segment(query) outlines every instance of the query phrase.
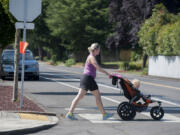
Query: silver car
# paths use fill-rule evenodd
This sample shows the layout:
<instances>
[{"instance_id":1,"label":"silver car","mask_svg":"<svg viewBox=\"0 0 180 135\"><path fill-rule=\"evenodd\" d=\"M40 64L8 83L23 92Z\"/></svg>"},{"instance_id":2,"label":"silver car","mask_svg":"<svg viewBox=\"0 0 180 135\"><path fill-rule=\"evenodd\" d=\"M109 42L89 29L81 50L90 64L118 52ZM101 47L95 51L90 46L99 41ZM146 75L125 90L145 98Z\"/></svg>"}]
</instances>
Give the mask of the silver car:
<instances>
[{"instance_id":1,"label":"silver car","mask_svg":"<svg viewBox=\"0 0 180 135\"><path fill-rule=\"evenodd\" d=\"M24 72L25 78L32 78L36 80L39 80L39 66L38 62L34 59L32 52L30 50L26 50L25 56L24 67ZM4 50L2 54L2 62L3 74L1 75L2 79L9 78L13 78L14 76L14 50L12 49L6 49L8 50ZM22 67L22 56L20 53L19 62L19 78L21 77Z\"/></svg>"}]
</instances>

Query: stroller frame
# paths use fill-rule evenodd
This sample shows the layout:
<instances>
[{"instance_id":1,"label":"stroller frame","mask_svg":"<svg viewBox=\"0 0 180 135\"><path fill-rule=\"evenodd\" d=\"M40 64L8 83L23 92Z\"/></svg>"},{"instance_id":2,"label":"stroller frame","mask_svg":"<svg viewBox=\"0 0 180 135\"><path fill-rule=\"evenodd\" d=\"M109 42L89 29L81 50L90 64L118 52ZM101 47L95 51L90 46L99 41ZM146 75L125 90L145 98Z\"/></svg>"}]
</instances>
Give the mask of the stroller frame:
<instances>
[{"instance_id":1,"label":"stroller frame","mask_svg":"<svg viewBox=\"0 0 180 135\"><path fill-rule=\"evenodd\" d=\"M128 79L124 78L117 74L112 76L112 84L114 85L118 85L118 83L119 83L123 91L124 95L129 101L129 102L126 101L119 104L117 110L118 115L124 120L132 120L136 116L136 112L139 112L146 111L149 105L149 104L153 103L157 103L158 105L152 107L150 111L150 113L151 117L155 120L160 120L162 119L164 115L164 111L162 107L161 108L162 103L161 102L157 100L153 100L151 99L151 95L145 96L141 94L139 90L133 88L132 84ZM141 102L137 102L141 99L145 102L142 104Z\"/></svg>"}]
</instances>

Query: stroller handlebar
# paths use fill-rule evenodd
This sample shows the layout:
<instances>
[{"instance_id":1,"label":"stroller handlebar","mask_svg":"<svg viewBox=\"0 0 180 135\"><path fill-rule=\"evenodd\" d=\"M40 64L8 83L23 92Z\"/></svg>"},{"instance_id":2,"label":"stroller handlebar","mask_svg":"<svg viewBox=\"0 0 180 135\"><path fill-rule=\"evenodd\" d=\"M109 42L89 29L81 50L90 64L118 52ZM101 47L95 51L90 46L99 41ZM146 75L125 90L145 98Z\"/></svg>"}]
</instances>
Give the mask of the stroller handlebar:
<instances>
[{"instance_id":1,"label":"stroller handlebar","mask_svg":"<svg viewBox=\"0 0 180 135\"><path fill-rule=\"evenodd\" d=\"M120 79L123 77L119 74L113 74L112 77L116 77Z\"/></svg>"}]
</instances>

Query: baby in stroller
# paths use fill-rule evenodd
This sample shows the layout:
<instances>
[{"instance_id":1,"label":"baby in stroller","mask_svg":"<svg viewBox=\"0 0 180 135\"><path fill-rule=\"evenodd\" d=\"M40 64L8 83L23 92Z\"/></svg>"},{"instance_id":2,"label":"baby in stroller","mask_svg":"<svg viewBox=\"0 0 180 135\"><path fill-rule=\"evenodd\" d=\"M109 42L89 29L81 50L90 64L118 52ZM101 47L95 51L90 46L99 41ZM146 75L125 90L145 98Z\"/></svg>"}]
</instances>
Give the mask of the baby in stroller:
<instances>
[{"instance_id":1,"label":"baby in stroller","mask_svg":"<svg viewBox=\"0 0 180 135\"><path fill-rule=\"evenodd\" d=\"M151 95L145 95L139 90L140 84L140 80L136 79L133 79L130 83L131 88L132 86L132 90L136 91L137 96L141 96L139 97L143 99L143 100L148 99L150 99ZM139 103L140 103L140 102L139 101Z\"/></svg>"},{"instance_id":2,"label":"baby in stroller","mask_svg":"<svg viewBox=\"0 0 180 135\"><path fill-rule=\"evenodd\" d=\"M162 107L161 106L161 102L156 100L152 100L150 95L144 95L139 89L140 85L140 81L137 79L135 79L131 81L126 78L124 78L120 75L115 74L115 75L112 76L112 84L114 85L118 85L118 83L120 84L123 91L125 97L129 100L128 102L126 101L122 102L118 105L117 112L120 117L124 120L132 120L135 116L137 111L138 112L146 111L147 107L148 109L149 104L154 103L158 103L158 106L155 106L151 108L150 113L152 118L156 120L160 120L164 115L164 111ZM143 102L141 102L141 100L142 98Z\"/></svg>"},{"instance_id":3,"label":"baby in stroller","mask_svg":"<svg viewBox=\"0 0 180 135\"><path fill-rule=\"evenodd\" d=\"M144 95L139 89L140 85L140 81L138 79L134 79L131 81L125 78L120 77L122 76L114 75L112 78L112 84L114 85L118 85L117 83L119 78L121 81L119 82L124 92L125 97L129 99L131 101L129 102L137 105L142 105L142 103L141 102L135 103L138 101L142 98L145 103L144 104L146 107L148 99L150 99L151 95Z\"/></svg>"}]
</instances>

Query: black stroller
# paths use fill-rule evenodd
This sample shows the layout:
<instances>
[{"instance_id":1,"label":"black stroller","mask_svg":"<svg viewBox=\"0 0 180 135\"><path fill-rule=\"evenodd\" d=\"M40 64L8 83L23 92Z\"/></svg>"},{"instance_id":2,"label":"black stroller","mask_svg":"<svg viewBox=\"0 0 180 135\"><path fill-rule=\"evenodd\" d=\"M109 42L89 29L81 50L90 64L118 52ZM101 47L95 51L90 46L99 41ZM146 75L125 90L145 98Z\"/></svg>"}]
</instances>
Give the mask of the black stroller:
<instances>
[{"instance_id":1,"label":"black stroller","mask_svg":"<svg viewBox=\"0 0 180 135\"><path fill-rule=\"evenodd\" d=\"M124 120L132 120L136 116L136 112L140 112L145 111L150 103L155 103L155 101L158 105L151 108L150 113L151 117L155 120L159 120L163 118L164 114L164 111L162 107L161 108L161 103L160 101L152 100L150 95L147 96L141 95L139 90L135 89L132 87L132 83L127 79L120 77L122 76L117 75L113 75L112 78L112 84L114 85L118 85L118 83L120 84L123 91L124 95L129 101L130 102L123 102L118 105L117 112L120 117ZM143 103L139 101L141 98L144 103Z\"/></svg>"}]
</instances>

